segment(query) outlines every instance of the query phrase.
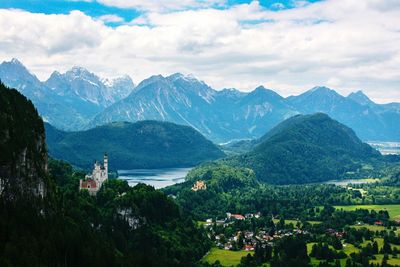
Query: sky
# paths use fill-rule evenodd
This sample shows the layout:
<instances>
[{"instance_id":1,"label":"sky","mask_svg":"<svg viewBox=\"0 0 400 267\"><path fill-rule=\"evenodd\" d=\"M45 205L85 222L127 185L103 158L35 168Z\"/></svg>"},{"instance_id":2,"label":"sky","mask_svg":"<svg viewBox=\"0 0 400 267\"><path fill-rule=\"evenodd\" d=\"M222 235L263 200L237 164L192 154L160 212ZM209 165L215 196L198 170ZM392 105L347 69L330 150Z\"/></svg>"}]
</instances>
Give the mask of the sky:
<instances>
[{"instance_id":1,"label":"sky","mask_svg":"<svg viewBox=\"0 0 400 267\"><path fill-rule=\"evenodd\" d=\"M319 1L281 0L250 1L218 0L0 0L0 62L17 58L41 80L46 80L54 70L64 72L74 66L81 66L103 77L111 78L127 74L137 83L144 79L157 74L168 75L174 73L192 74L215 89L234 88L244 91L250 91L260 85L274 90L284 96L297 95L315 86L327 86L345 96L353 91L361 90L377 103L400 102L400 0L325 0Z\"/></svg>"}]
</instances>

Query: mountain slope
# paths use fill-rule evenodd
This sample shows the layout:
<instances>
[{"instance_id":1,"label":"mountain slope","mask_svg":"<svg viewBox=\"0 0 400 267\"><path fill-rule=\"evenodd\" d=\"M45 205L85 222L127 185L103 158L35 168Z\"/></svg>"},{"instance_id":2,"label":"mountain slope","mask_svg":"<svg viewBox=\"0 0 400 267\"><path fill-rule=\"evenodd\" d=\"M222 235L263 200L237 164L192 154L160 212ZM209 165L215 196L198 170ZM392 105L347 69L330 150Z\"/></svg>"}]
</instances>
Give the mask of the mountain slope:
<instances>
[{"instance_id":1,"label":"mountain slope","mask_svg":"<svg viewBox=\"0 0 400 267\"><path fill-rule=\"evenodd\" d=\"M0 82L0 180L0 194L9 194L12 198L17 189L18 192L44 193L44 183L47 170L47 156L43 123L32 103L14 89L9 89ZM1 189L3 186L4 192Z\"/></svg>"},{"instance_id":2,"label":"mountain slope","mask_svg":"<svg viewBox=\"0 0 400 267\"><path fill-rule=\"evenodd\" d=\"M173 167L192 166L204 161L216 159L224 156L223 152L199 133L190 127L178 125L172 123L152 121L143 121L132 124L126 122L114 123L81 132L66 132L60 131L46 123L47 142L50 155L56 158L65 160L77 166L86 168L90 167L94 159L100 159L105 151L109 154L110 167L114 169L153 168Z\"/></svg>"},{"instance_id":3,"label":"mountain slope","mask_svg":"<svg viewBox=\"0 0 400 267\"><path fill-rule=\"evenodd\" d=\"M321 113L310 115L301 115L295 116L281 123L260 139L261 143L250 152L234 158L230 160L231 164L236 164L253 169L260 180L270 183L283 184L318 182L335 179L341 179L346 172L355 171L361 167L361 163L380 158L380 154L368 145L363 143L355 134L351 129Z\"/></svg>"},{"instance_id":4,"label":"mountain slope","mask_svg":"<svg viewBox=\"0 0 400 267\"><path fill-rule=\"evenodd\" d=\"M116 121L126 121L135 122L141 120L154 120L167 121L190 126L204 133L210 132L205 122L210 115L211 117L210 106L214 91L205 84L190 77L186 77L180 74L176 74L166 77L160 75L150 77L139 84L135 90L128 97L106 109L92 120L90 127Z\"/></svg>"}]
</instances>

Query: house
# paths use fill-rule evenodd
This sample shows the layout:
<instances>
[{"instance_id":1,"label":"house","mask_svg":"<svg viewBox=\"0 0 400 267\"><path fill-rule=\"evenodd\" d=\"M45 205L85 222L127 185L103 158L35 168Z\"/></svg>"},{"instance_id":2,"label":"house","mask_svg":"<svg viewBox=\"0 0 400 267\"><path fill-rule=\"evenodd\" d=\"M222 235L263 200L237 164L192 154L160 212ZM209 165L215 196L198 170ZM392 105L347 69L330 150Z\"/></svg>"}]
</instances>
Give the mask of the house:
<instances>
[{"instance_id":1,"label":"house","mask_svg":"<svg viewBox=\"0 0 400 267\"><path fill-rule=\"evenodd\" d=\"M335 234L337 238L343 238L343 237L345 233L343 232L336 232L336 234Z\"/></svg>"},{"instance_id":2,"label":"house","mask_svg":"<svg viewBox=\"0 0 400 267\"><path fill-rule=\"evenodd\" d=\"M245 251L254 251L254 247L251 245L245 245Z\"/></svg>"},{"instance_id":3,"label":"house","mask_svg":"<svg viewBox=\"0 0 400 267\"><path fill-rule=\"evenodd\" d=\"M224 247L225 250L230 250L232 248L232 244L229 242L227 242Z\"/></svg>"},{"instance_id":4,"label":"house","mask_svg":"<svg viewBox=\"0 0 400 267\"><path fill-rule=\"evenodd\" d=\"M248 219L250 219L254 217L254 214L250 213L246 213L248 214L245 214L245 218Z\"/></svg>"},{"instance_id":5,"label":"house","mask_svg":"<svg viewBox=\"0 0 400 267\"><path fill-rule=\"evenodd\" d=\"M229 213L226 213L228 219L244 220L246 218L242 215L238 214L232 214L228 212Z\"/></svg>"},{"instance_id":6,"label":"house","mask_svg":"<svg viewBox=\"0 0 400 267\"><path fill-rule=\"evenodd\" d=\"M374 223L374 224L378 226L383 226L384 225L382 221L379 220Z\"/></svg>"}]
</instances>

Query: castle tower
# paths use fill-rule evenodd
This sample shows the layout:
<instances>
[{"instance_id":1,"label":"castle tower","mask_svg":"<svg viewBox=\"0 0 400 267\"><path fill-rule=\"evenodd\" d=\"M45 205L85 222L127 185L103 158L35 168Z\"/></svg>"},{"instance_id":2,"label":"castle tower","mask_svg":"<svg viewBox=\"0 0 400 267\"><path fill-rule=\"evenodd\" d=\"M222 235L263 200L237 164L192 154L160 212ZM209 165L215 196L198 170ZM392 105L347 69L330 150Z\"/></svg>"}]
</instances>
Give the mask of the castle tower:
<instances>
[{"instance_id":1,"label":"castle tower","mask_svg":"<svg viewBox=\"0 0 400 267\"><path fill-rule=\"evenodd\" d=\"M104 167L106 175L107 179L108 177L108 156L106 152L104 155Z\"/></svg>"}]
</instances>

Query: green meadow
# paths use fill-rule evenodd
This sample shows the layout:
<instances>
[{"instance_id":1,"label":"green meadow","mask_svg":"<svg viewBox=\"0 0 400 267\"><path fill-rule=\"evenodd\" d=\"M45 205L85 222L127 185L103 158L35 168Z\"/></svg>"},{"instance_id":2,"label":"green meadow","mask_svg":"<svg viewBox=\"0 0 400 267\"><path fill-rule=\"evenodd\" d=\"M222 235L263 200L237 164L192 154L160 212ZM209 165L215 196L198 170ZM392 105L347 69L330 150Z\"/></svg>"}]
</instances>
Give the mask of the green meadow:
<instances>
[{"instance_id":1,"label":"green meadow","mask_svg":"<svg viewBox=\"0 0 400 267\"><path fill-rule=\"evenodd\" d=\"M345 211L353 211L359 209L365 209L378 211L381 210L387 210L391 219L400 218L400 204L390 204L386 205L355 205L337 206L333 206L337 209L342 209Z\"/></svg>"},{"instance_id":2,"label":"green meadow","mask_svg":"<svg viewBox=\"0 0 400 267\"><path fill-rule=\"evenodd\" d=\"M209 252L202 260L203 262L207 262L211 264L218 260L222 266L235 266L239 264L242 257L246 256L248 253L252 254L255 252L241 251L235 251L225 250L217 248L212 248Z\"/></svg>"}]
</instances>

